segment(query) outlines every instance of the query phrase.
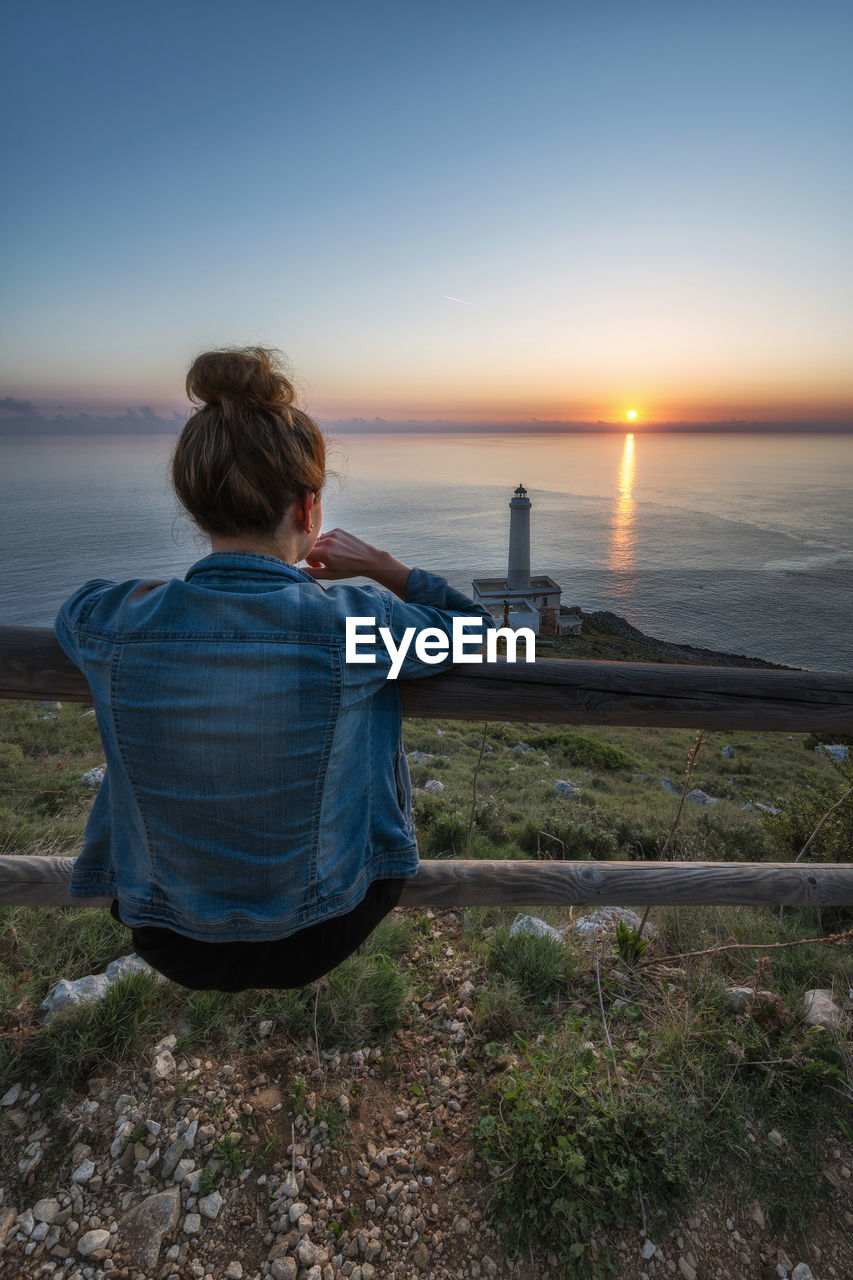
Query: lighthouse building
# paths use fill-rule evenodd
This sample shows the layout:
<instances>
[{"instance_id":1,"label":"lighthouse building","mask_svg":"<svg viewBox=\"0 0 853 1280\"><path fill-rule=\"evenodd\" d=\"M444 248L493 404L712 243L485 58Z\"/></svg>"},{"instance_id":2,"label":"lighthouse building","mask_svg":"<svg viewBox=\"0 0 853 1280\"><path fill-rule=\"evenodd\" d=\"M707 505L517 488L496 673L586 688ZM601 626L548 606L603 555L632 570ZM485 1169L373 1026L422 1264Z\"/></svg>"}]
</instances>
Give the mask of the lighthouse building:
<instances>
[{"instance_id":1,"label":"lighthouse building","mask_svg":"<svg viewBox=\"0 0 853 1280\"><path fill-rule=\"evenodd\" d=\"M531 502L523 485L519 484L510 503L510 525L507 573L505 577L475 579L472 584L474 600L492 613L499 623L505 623L514 629L527 626L536 634L571 634L580 630L580 617L567 612L561 615L561 588L551 577L543 575L530 577L530 520Z\"/></svg>"}]
</instances>

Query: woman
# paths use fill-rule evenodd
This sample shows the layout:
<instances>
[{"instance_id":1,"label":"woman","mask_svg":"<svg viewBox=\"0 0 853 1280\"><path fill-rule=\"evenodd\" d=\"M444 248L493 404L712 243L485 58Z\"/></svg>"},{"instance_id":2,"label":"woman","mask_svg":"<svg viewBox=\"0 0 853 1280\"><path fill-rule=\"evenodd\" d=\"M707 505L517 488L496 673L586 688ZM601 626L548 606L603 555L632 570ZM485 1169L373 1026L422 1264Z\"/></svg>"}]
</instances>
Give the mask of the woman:
<instances>
[{"instance_id":1,"label":"woman","mask_svg":"<svg viewBox=\"0 0 853 1280\"><path fill-rule=\"evenodd\" d=\"M404 881L418 868L409 776L402 744L400 703L386 646L360 647L361 661L346 661L346 619L353 616L387 629L398 647L407 628L435 628L449 637L455 616L495 626L491 616L434 574L412 567L340 529L321 536L325 444L316 423L294 404L294 389L269 350L252 348L204 353L192 364L186 390L197 408L183 429L171 464L175 492L195 523L210 538L211 553L192 566L183 580L88 583L63 604L55 625L59 642L89 680L108 768L87 823L85 846L72 872L71 896L113 896L113 914L132 929L135 951L159 971L187 988L228 990L298 987L328 971L354 950L398 901ZM409 646L400 677L422 677L446 668L449 660L427 663ZM324 589L318 579L369 576L381 587L340 585Z\"/></svg>"}]
</instances>

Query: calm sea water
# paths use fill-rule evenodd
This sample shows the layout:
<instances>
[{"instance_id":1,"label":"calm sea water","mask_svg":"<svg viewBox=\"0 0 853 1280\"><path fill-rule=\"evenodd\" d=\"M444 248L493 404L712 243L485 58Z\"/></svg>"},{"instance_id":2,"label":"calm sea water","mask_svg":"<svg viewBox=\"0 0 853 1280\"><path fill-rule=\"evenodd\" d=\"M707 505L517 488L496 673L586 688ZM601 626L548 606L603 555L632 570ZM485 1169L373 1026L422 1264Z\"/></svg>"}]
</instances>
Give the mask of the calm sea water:
<instances>
[{"instance_id":1,"label":"calm sea water","mask_svg":"<svg viewBox=\"0 0 853 1280\"><path fill-rule=\"evenodd\" d=\"M562 586L564 603L618 612L644 631L665 639L737 652L813 669L853 671L853 505L850 500L853 436L636 436L386 435L347 435L332 441L330 463L340 474L324 495L324 528L342 526L414 564L443 573L454 586L470 593L472 577L505 573L509 520L508 500L521 481L531 496L532 570L552 575ZM0 623L49 626L63 597L91 577L182 576L207 547L180 513L167 485L171 441L164 437L0 439Z\"/></svg>"}]
</instances>

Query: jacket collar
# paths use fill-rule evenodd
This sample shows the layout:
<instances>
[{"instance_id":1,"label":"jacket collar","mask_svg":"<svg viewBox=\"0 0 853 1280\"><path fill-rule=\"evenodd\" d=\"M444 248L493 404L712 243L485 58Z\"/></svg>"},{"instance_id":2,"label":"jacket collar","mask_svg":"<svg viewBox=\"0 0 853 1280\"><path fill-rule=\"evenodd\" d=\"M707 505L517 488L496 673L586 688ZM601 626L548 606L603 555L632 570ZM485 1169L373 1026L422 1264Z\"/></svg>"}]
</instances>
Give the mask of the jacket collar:
<instances>
[{"instance_id":1,"label":"jacket collar","mask_svg":"<svg viewBox=\"0 0 853 1280\"><path fill-rule=\"evenodd\" d=\"M229 551L212 553L193 564L185 575L186 582L194 577L209 574L220 576L230 573L242 577L248 576L283 579L293 581L307 581L319 587L319 582L308 572L274 557L257 553Z\"/></svg>"}]
</instances>

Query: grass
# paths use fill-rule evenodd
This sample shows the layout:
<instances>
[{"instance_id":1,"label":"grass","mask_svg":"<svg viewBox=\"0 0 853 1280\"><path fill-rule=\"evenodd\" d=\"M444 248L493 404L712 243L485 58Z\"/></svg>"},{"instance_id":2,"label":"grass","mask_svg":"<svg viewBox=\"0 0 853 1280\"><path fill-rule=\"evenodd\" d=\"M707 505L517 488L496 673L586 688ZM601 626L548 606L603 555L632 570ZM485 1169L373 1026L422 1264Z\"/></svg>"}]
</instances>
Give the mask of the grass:
<instances>
[{"instance_id":1,"label":"grass","mask_svg":"<svg viewBox=\"0 0 853 1280\"><path fill-rule=\"evenodd\" d=\"M652 910L646 957L750 942L755 950L720 950L675 964L667 975L627 964L612 940L598 947L569 932L570 943L508 933L516 908L468 909L456 921L455 958L472 977L473 1071L481 1111L472 1139L488 1174L490 1212L509 1249L553 1250L569 1276L606 1267L601 1234L648 1215L650 1232L694 1197L716 1187L761 1202L772 1221L805 1223L824 1198L822 1141L853 1141L850 1117L838 1095L853 1095L850 1050L843 1036L805 1030L795 1012L805 989L824 986L842 997L853 985L852 949L821 944L765 950L771 944L821 936L853 923L849 908L672 907ZM240 993L191 992L136 974L115 985L105 999L33 1026L32 1012L56 980L97 972L128 949L129 933L102 910L0 908L0 1016L0 1087L33 1071L51 1098L178 1028L178 1054L207 1044L234 1057L255 1053L259 1020L272 1020L275 1035L322 1050L385 1043L410 1017L412 995L434 1000L447 966L434 911L386 919L361 949L320 982L299 990ZM680 787L694 731L490 724L478 778L471 857L657 859L679 801L661 785L664 776ZM720 799L710 808L687 804L667 855L677 859L773 861L795 859L819 819L851 784L850 772L818 757L804 735L712 732L698 757L691 784ZM102 758L94 722L80 707L64 707L48 721L37 703L0 704L0 847L5 853L76 852L92 798L79 777ZM415 819L422 856L463 856L471 813L471 782L482 739L482 725L410 720L405 722L406 747L432 756L410 770L416 788L437 777L445 790L415 795ZM848 860L853 846L853 803L839 806L808 852L811 860ZM729 985L755 985L778 995L776 1010L761 1017L732 1013L723 993ZM308 1107L308 1086L296 1080L291 1089L292 1109L335 1135L347 1122L328 1101ZM242 1159L236 1140L218 1154L207 1177L212 1190ZM565 924L568 911L557 907L536 910L550 924ZM557 778L581 788L572 799L554 793ZM749 801L774 806L779 814L743 809Z\"/></svg>"}]
</instances>

